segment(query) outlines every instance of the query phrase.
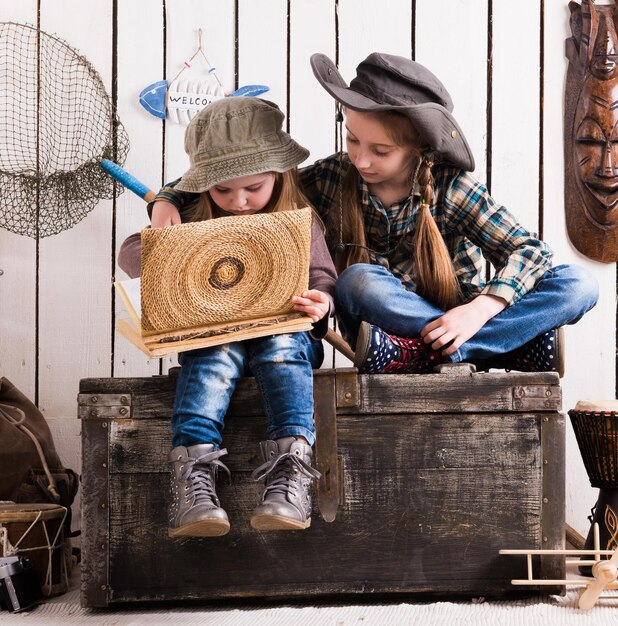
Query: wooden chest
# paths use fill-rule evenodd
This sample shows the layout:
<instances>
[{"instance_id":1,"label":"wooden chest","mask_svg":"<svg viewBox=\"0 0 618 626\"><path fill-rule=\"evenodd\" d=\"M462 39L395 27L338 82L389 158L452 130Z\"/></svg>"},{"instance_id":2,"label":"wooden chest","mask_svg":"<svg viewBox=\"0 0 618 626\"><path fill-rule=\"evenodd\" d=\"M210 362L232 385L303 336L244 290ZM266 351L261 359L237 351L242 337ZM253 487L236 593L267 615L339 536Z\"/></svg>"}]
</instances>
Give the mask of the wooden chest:
<instances>
[{"instance_id":1,"label":"wooden chest","mask_svg":"<svg viewBox=\"0 0 618 626\"><path fill-rule=\"evenodd\" d=\"M166 525L169 483L170 418L175 386L175 375L147 378L83 379L80 386L79 415L82 420L83 465L82 604L87 607L104 607L125 602L248 599L281 599L372 594L400 600L413 595L503 597L525 593L561 593L556 587L513 588L510 580L527 576L525 558L499 555L499 548L562 549L564 540L564 419L557 373L471 373L465 366L429 375L357 375L355 370L317 370L315 379L316 417L318 424L317 466L324 476L317 486L312 526L304 531L260 533L248 525L261 488L249 476L258 463L257 442L264 438L265 423L255 382L250 377L240 382L227 418L224 439L232 484L220 477L218 493L231 521L231 532L224 537L169 539ZM536 577L555 579L564 577L563 559L542 556L534 565Z\"/></svg>"}]
</instances>

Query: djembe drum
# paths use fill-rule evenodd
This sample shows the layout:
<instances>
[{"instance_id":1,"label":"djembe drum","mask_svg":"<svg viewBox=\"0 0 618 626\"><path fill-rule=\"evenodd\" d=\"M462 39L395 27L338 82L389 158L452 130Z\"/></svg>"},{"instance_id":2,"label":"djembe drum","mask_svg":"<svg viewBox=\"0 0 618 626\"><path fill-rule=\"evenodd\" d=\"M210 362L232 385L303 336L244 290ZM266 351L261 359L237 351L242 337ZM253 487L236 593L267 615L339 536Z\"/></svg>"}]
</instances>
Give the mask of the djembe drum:
<instances>
[{"instance_id":1,"label":"djembe drum","mask_svg":"<svg viewBox=\"0 0 618 626\"><path fill-rule=\"evenodd\" d=\"M585 544L585 550L594 549L594 524L599 523L600 550L615 550L618 546L618 400L613 401L599 402L579 401L569 414L583 461L592 487L599 488L599 495L589 520L591 524ZM578 569L584 575L591 575L591 567L583 566ZM600 558L609 558L607 555Z\"/></svg>"},{"instance_id":2,"label":"djembe drum","mask_svg":"<svg viewBox=\"0 0 618 626\"><path fill-rule=\"evenodd\" d=\"M36 572L43 595L52 596L65 592L68 587L68 570L65 556L63 526L67 513L67 508L53 504L18 504L10 502L0 502L0 556L25 556L29 557Z\"/></svg>"}]
</instances>

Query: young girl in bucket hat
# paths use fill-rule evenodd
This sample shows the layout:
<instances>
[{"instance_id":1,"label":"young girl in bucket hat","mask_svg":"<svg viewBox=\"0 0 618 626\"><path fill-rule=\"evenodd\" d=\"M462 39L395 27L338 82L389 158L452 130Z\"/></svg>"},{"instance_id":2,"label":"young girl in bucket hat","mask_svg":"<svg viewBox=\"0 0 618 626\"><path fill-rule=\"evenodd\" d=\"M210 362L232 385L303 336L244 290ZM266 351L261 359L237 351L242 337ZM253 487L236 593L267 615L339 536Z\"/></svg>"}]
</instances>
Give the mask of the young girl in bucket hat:
<instances>
[{"instance_id":1,"label":"young girl in bucket hat","mask_svg":"<svg viewBox=\"0 0 618 626\"><path fill-rule=\"evenodd\" d=\"M561 370L558 327L576 322L597 303L598 282L581 267L563 265L551 268L552 251L491 197L486 188L471 176L475 161L464 135L452 114L452 99L441 82L425 67L404 57L372 52L357 68L357 74L348 86L331 60L323 54L312 55L311 66L318 81L339 104L338 124L346 126L347 153L339 152L299 171L303 190L325 222L327 242L339 273L335 298L341 331L355 351L355 364L362 373L428 372L441 362L472 362L483 368L495 367L528 371ZM487 283L484 278L483 255L496 271ZM180 212L184 210L185 198L178 194L170 198Z\"/></svg>"},{"instance_id":2,"label":"young girl in bucket hat","mask_svg":"<svg viewBox=\"0 0 618 626\"><path fill-rule=\"evenodd\" d=\"M313 219L308 291L292 298L295 310L308 314L315 324L312 331L257 338L181 353L172 424L172 495L168 532L170 536L216 536L228 533L229 519L215 492L215 478L218 468L230 474L221 459L228 451L220 448L224 417L238 379L253 373L263 398L268 424L266 441L259 443L262 462L253 475L256 480L265 479L262 499L251 517L251 525L259 530L306 529L311 523L310 483L320 475L312 466L312 446L315 440L312 370L323 362L322 337L326 334L329 315L334 311L333 297L336 273L323 236L320 219ZM281 129L284 116L275 104L256 98L224 98L207 106L187 126L184 146L190 158L190 169L150 205L152 228L181 223L179 211L165 199L178 190L185 200L182 221L211 219L227 215L243 215L300 208L310 205L296 184L296 166L310 154ZM138 233L125 240L119 253L119 266L131 277L140 274L140 239Z\"/></svg>"}]
</instances>

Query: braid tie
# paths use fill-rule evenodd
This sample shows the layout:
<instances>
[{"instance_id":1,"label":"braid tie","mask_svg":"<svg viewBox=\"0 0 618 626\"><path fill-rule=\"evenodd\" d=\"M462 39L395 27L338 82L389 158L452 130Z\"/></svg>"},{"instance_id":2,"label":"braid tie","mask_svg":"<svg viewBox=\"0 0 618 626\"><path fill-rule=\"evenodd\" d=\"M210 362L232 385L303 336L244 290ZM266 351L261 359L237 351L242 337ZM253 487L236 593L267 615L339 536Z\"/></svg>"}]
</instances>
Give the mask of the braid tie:
<instances>
[{"instance_id":1,"label":"braid tie","mask_svg":"<svg viewBox=\"0 0 618 626\"><path fill-rule=\"evenodd\" d=\"M435 162L433 153L427 152L421 156L423 166L419 178L419 182L422 189L421 203L423 209L428 208L431 204L434 194L433 186L434 182L432 170Z\"/></svg>"}]
</instances>

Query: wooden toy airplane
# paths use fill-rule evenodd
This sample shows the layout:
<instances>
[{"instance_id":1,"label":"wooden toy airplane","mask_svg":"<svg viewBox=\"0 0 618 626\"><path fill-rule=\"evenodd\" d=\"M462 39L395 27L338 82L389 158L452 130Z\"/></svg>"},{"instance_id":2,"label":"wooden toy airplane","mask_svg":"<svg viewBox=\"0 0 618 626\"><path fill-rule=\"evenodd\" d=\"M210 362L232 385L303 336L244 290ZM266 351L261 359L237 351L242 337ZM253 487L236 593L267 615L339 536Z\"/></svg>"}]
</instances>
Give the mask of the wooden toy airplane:
<instances>
[{"instance_id":1,"label":"wooden toy airplane","mask_svg":"<svg viewBox=\"0 0 618 626\"><path fill-rule=\"evenodd\" d=\"M599 550L599 526L594 524L594 550L588 550L575 549L571 550L500 550L499 554L521 554L527 556L528 579L517 579L510 581L515 585L561 585L573 587L586 587L580 596L578 605L581 610L588 610L593 607L604 590L618 589L618 550ZM532 557L536 555L555 555L572 556L593 555L594 559L583 560L577 559L565 559L565 566L592 566L593 580L573 579L534 579L532 571ZM606 556L612 555L609 559L601 560L601 555Z\"/></svg>"}]
</instances>

